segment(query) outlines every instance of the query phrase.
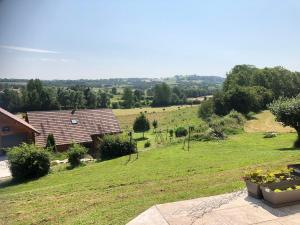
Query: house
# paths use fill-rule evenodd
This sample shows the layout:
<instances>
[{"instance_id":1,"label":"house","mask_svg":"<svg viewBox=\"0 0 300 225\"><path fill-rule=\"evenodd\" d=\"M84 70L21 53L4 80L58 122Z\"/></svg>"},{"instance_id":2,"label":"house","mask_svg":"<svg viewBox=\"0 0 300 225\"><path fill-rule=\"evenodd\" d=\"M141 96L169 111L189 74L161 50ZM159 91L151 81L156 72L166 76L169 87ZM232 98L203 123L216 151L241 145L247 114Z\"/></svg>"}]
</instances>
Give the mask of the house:
<instances>
[{"instance_id":1,"label":"house","mask_svg":"<svg viewBox=\"0 0 300 225\"><path fill-rule=\"evenodd\" d=\"M0 150L3 149L11 147L16 146L24 142L30 143L34 143L34 137L39 134L39 131L22 119L14 115L0 107Z\"/></svg>"},{"instance_id":2,"label":"house","mask_svg":"<svg viewBox=\"0 0 300 225\"><path fill-rule=\"evenodd\" d=\"M71 143L79 143L90 147L94 144L96 139L106 134L114 134L121 133L121 129L117 120L111 109L85 109L83 110L70 110L48 111L39 111L27 112L26 120L29 124L37 129L39 133L35 135L35 144L41 147L45 147L47 142L48 134L53 134L58 150L64 150L68 148Z\"/></svg>"}]
</instances>

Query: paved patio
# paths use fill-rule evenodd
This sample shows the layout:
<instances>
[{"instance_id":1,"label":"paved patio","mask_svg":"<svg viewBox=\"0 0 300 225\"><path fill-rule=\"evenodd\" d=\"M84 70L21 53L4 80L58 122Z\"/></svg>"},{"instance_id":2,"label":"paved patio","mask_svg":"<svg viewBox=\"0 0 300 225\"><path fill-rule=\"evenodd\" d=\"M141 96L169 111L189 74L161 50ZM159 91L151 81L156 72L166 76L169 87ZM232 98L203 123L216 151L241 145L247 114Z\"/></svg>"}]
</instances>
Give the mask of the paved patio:
<instances>
[{"instance_id":1,"label":"paved patio","mask_svg":"<svg viewBox=\"0 0 300 225\"><path fill-rule=\"evenodd\" d=\"M274 209L266 205L259 200L247 196L246 190L233 193L196 199L164 204L156 205L150 208L128 223L127 225L247 225L251 224L262 225L300 225L300 205L298 205Z\"/></svg>"},{"instance_id":2,"label":"paved patio","mask_svg":"<svg viewBox=\"0 0 300 225\"><path fill-rule=\"evenodd\" d=\"M0 156L0 178L10 177L11 175L11 173L9 169L8 162L5 156Z\"/></svg>"}]
</instances>

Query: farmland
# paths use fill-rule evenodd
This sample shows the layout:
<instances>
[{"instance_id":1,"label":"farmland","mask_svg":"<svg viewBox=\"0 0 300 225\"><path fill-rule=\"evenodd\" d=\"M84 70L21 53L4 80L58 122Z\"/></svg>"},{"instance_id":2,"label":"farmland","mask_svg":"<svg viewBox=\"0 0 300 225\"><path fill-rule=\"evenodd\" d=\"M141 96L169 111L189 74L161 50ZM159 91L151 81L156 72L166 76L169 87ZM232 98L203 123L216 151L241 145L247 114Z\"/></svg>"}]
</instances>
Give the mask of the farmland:
<instances>
[{"instance_id":1,"label":"farmland","mask_svg":"<svg viewBox=\"0 0 300 225\"><path fill-rule=\"evenodd\" d=\"M261 132L235 134L224 141L192 142L190 151L182 150L182 143L170 143L166 145L162 145L147 151L141 151L137 159L134 154L129 161L128 156L112 160L91 164L72 170L68 170L63 166L54 167L51 174L38 180L16 185L6 182L2 182L0 192L0 199L2 207L0 214L0 224L114 224L124 224L149 207L155 204L219 194L240 189L244 187L241 177L245 170L258 166L263 167L280 167L292 162L298 162L300 153L292 148L293 141L297 135L293 133L282 133L271 139L264 139ZM185 119L187 124L199 122L195 114L197 107L163 112L156 112L162 127L166 127L169 119L178 119L178 124ZM119 119L128 116L135 117L139 112L132 114L128 112L117 115ZM145 136L153 137L151 130ZM180 113L183 118L178 118Z\"/></svg>"}]
</instances>

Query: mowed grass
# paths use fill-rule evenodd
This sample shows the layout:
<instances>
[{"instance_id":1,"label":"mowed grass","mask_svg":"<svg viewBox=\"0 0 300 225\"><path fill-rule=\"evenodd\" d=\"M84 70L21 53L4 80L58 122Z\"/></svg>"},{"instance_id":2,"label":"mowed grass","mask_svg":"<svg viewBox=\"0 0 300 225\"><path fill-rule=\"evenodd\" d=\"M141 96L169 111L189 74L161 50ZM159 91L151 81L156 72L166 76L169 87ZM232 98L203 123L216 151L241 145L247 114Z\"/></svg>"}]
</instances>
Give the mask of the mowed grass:
<instances>
[{"instance_id":1,"label":"mowed grass","mask_svg":"<svg viewBox=\"0 0 300 225\"><path fill-rule=\"evenodd\" d=\"M258 114L257 114L253 120L249 120L245 125L245 131L248 132L280 132L278 133L287 132L295 132L295 129L294 129L290 127L283 127L280 123L275 121L275 118L273 114L269 111L264 111Z\"/></svg>"},{"instance_id":2,"label":"mowed grass","mask_svg":"<svg viewBox=\"0 0 300 225\"><path fill-rule=\"evenodd\" d=\"M155 204L195 198L229 192L244 188L243 182L241 178L245 170L259 166L264 167L273 167L284 166L288 163L295 163L300 161L300 152L291 148L296 135L292 133L285 133L271 139L264 139L262 133L244 133L235 136L231 136L228 140L216 142L191 142L191 151L183 151L181 143L166 146L148 151L141 152L138 159L133 155L130 161L128 156L108 161L92 164L72 170L57 171L38 180L16 185L8 186L2 185L0 192L1 209L0 214L0 224L91 224L112 225L125 224L140 213Z\"/></svg>"}]
</instances>

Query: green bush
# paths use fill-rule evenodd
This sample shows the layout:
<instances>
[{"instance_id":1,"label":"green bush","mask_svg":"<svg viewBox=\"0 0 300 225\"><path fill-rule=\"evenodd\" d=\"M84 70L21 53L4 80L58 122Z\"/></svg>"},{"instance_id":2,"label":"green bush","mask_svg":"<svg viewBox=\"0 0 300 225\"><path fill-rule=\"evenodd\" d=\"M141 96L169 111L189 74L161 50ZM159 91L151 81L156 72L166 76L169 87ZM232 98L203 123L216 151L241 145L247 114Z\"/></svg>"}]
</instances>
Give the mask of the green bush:
<instances>
[{"instance_id":1,"label":"green bush","mask_svg":"<svg viewBox=\"0 0 300 225\"><path fill-rule=\"evenodd\" d=\"M187 136L188 132L186 128L182 127L178 127L175 131L175 136L178 137L183 137Z\"/></svg>"},{"instance_id":2,"label":"green bush","mask_svg":"<svg viewBox=\"0 0 300 225\"><path fill-rule=\"evenodd\" d=\"M20 146L9 149L8 154L8 160L10 165L10 169L13 177L18 180L23 180L37 178L48 174L50 167L50 160L48 152L31 144L25 144L25 143Z\"/></svg>"},{"instance_id":3,"label":"green bush","mask_svg":"<svg viewBox=\"0 0 300 225\"><path fill-rule=\"evenodd\" d=\"M47 138L46 148L53 152L57 152L57 149L55 139L53 134L49 134Z\"/></svg>"},{"instance_id":4,"label":"green bush","mask_svg":"<svg viewBox=\"0 0 300 225\"><path fill-rule=\"evenodd\" d=\"M246 120L244 116L242 116L244 115L234 110L229 111L231 112L225 117L228 117L236 120L236 123L240 125L244 125L244 124Z\"/></svg>"},{"instance_id":5,"label":"green bush","mask_svg":"<svg viewBox=\"0 0 300 225\"><path fill-rule=\"evenodd\" d=\"M122 135L107 135L100 139L99 140L99 150L101 159L110 159L127 155L134 153L136 153L137 149L136 148L136 144L134 140L130 140L132 141L130 142L129 138Z\"/></svg>"},{"instance_id":6,"label":"green bush","mask_svg":"<svg viewBox=\"0 0 300 225\"><path fill-rule=\"evenodd\" d=\"M117 102L112 102L112 108L115 109L119 109L120 107L119 103Z\"/></svg>"},{"instance_id":7,"label":"green bush","mask_svg":"<svg viewBox=\"0 0 300 225\"><path fill-rule=\"evenodd\" d=\"M74 144L69 148L68 153L68 162L70 163L71 167L75 167L80 165L81 163L80 159L81 160L87 152L87 149L83 146L79 144Z\"/></svg>"},{"instance_id":8,"label":"green bush","mask_svg":"<svg viewBox=\"0 0 300 225\"><path fill-rule=\"evenodd\" d=\"M209 99L205 101L200 104L198 111L198 116L202 119L206 121L212 116L214 108L213 110L213 100L211 99Z\"/></svg>"},{"instance_id":9,"label":"green bush","mask_svg":"<svg viewBox=\"0 0 300 225\"><path fill-rule=\"evenodd\" d=\"M150 141L147 141L146 143L145 141L144 148L147 148L151 146L151 142Z\"/></svg>"},{"instance_id":10,"label":"green bush","mask_svg":"<svg viewBox=\"0 0 300 225\"><path fill-rule=\"evenodd\" d=\"M220 133L223 135L221 135L212 129L210 127L209 129L203 132L197 133L193 133L191 139L198 141L208 141L224 139L226 137L224 133Z\"/></svg>"}]
</instances>

